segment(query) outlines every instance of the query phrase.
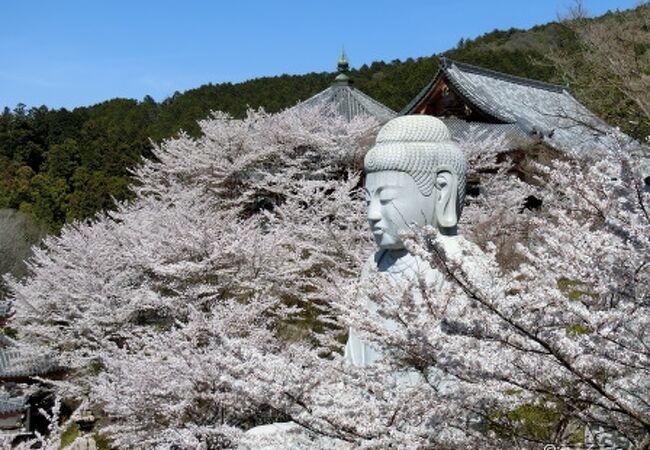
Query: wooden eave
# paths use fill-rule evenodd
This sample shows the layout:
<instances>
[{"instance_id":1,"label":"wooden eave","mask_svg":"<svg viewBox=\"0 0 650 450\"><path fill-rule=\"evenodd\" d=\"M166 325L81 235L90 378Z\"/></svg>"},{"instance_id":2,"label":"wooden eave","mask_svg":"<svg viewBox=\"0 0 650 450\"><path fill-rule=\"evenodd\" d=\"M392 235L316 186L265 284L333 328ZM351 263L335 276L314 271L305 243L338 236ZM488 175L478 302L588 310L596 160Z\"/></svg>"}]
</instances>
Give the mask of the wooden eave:
<instances>
[{"instance_id":1,"label":"wooden eave","mask_svg":"<svg viewBox=\"0 0 650 450\"><path fill-rule=\"evenodd\" d=\"M0 419L5 419L13 417L21 417L24 415L26 407L22 409L18 409L11 411L0 413Z\"/></svg>"},{"instance_id":2,"label":"wooden eave","mask_svg":"<svg viewBox=\"0 0 650 450\"><path fill-rule=\"evenodd\" d=\"M430 115L438 117L447 117L452 116L471 121L479 121L489 123L506 123L482 110L470 101L454 84L445 73L442 69L422 94L419 95L419 99L402 112L402 114L419 114Z\"/></svg>"}]
</instances>

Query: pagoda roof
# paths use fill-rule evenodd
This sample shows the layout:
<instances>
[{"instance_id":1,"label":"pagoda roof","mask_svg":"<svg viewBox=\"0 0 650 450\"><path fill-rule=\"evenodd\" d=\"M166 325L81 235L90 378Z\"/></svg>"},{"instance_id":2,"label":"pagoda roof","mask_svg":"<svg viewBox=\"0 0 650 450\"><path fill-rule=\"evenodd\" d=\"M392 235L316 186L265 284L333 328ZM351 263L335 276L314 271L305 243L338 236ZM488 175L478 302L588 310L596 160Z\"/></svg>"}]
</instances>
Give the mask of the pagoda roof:
<instances>
[{"instance_id":1,"label":"pagoda roof","mask_svg":"<svg viewBox=\"0 0 650 450\"><path fill-rule=\"evenodd\" d=\"M434 77L410 103L401 111L402 115L420 113L427 102L433 101L431 94L439 83L443 82L474 111L488 122L516 125L522 132L540 139L563 151L602 150L612 147L613 141L622 138L627 141L631 139L606 123L590 111L571 95L567 87L515 76L451 60L443 57L440 61L440 68Z\"/></svg>"},{"instance_id":2,"label":"pagoda roof","mask_svg":"<svg viewBox=\"0 0 650 450\"><path fill-rule=\"evenodd\" d=\"M348 120L352 120L354 117L364 115L376 118L380 123L384 123L397 116L397 113L389 108L373 99L358 89L348 84L337 84L331 86L299 104L301 106L331 105L337 112Z\"/></svg>"},{"instance_id":3,"label":"pagoda roof","mask_svg":"<svg viewBox=\"0 0 650 450\"><path fill-rule=\"evenodd\" d=\"M312 106L323 105L331 107L339 114L344 117L349 121L358 116L368 116L373 117L382 124L398 115L396 112L372 98L353 86L353 82L347 74L349 65L345 52L343 51L337 65L338 74L334 80L331 86L298 104L294 107Z\"/></svg>"},{"instance_id":4,"label":"pagoda roof","mask_svg":"<svg viewBox=\"0 0 650 450\"><path fill-rule=\"evenodd\" d=\"M40 352L37 352L30 348L18 346L0 349L0 379L5 380L9 380L27 378L34 376L39 376L55 372L61 369L51 356Z\"/></svg>"},{"instance_id":5,"label":"pagoda roof","mask_svg":"<svg viewBox=\"0 0 650 450\"><path fill-rule=\"evenodd\" d=\"M0 395L0 416L6 416L11 415L22 414L27 407L27 396L13 396L6 392L2 392Z\"/></svg>"}]
</instances>

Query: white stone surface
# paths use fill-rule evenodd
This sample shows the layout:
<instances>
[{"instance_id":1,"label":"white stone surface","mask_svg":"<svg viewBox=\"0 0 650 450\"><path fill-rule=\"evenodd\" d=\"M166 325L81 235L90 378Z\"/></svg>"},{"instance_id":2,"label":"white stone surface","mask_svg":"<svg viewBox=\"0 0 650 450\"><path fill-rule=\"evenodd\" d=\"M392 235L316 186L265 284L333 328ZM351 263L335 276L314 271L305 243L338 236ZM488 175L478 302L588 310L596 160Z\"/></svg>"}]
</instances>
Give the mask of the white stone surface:
<instances>
[{"instance_id":1,"label":"white stone surface","mask_svg":"<svg viewBox=\"0 0 650 450\"><path fill-rule=\"evenodd\" d=\"M451 140L449 132L442 121L434 117L417 115L399 117L388 122L379 132L376 145L369 151L364 162L366 172L365 191L368 207L368 222L379 250L366 262L361 275L362 283L376 273L388 275L388 280L398 288L423 279L432 288L439 291L444 286L444 277L427 263L405 251L401 235L413 226L418 227L433 225L446 235L444 242L448 254L457 253L459 249L456 234L456 228L464 200L467 166L463 153ZM358 366L367 366L379 357L376 350L362 342L357 331L351 328L345 350L345 359L351 364ZM372 311L378 306L365 299L366 308ZM388 321L384 325L389 328L395 326Z\"/></svg>"}]
</instances>

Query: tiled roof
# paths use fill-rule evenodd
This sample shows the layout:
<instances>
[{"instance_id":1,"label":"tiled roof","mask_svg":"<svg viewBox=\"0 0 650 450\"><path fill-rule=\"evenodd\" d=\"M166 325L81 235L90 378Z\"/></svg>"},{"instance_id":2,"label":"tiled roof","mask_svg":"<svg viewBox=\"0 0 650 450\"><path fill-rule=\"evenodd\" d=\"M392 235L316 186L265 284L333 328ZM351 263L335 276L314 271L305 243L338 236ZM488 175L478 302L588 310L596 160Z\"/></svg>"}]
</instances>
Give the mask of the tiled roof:
<instances>
[{"instance_id":1,"label":"tiled roof","mask_svg":"<svg viewBox=\"0 0 650 450\"><path fill-rule=\"evenodd\" d=\"M295 107L325 105L332 106L334 110L344 117L349 121L356 116L364 115L373 117L382 124L397 116L397 113L384 105L373 99L364 93L352 86L352 80L347 76L348 68L348 64L347 57L343 51L338 62L337 68L339 72L331 86L295 106Z\"/></svg>"},{"instance_id":2,"label":"tiled roof","mask_svg":"<svg viewBox=\"0 0 650 450\"><path fill-rule=\"evenodd\" d=\"M10 379L45 375L63 369L55 361L51 355L27 345L21 343L4 334L0 334L0 378L5 380ZM12 303L8 301L0 301L0 315L3 310L12 313Z\"/></svg>"},{"instance_id":3,"label":"tiled roof","mask_svg":"<svg viewBox=\"0 0 650 450\"><path fill-rule=\"evenodd\" d=\"M532 143L536 141L535 137L525 132L516 124L498 124L479 122L470 122L454 117L442 117L441 119L446 125L454 139L459 142L473 141L478 142L483 142L488 141L493 138L498 139L503 138L507 147L501 150L508 150L520 147Z\"/></svg>"},{"instance_id":4,"label":"tiled roof","mask_svg":"<svg viewBox=\"0 0 650 450\"><path fill-rule=\"evenodd\" d=\"M0 349L2 349L10 347L14 347L18 345L17 341L4 334L0 334Z\"/></svg>"},{"instance_id":5,"label":"tiled roof","mask_svg":"<svg viewBox=\"0 0 650 450\"><path fill-rule=\"evenodd\" d=\"M536 135L558 149L570 152L593 151L610 149L619 138L628 143L631 139L607 124L581 104L569 93L566 87L513 76L450 60L441 57L441 68L434 78L401 113L408 114L422 101L440 78L444 77L450 88L474 108L502 123L515 124L525 133Z\"/></svg>"},{"instance_id":6,"label":"tiled roof","mask_svg":"<svg viewBox=\"0 0 650 450\"><path fill-rule=\"evenodd\" d=\"M13 313L13 305L11 301L0 301L0 318L6 318L12 315Z\"/></svg>"},{"instance_id":7,"label":"tiled roof","mask_svg":"<svg viewBox=\"0 0 650 450\"><path fill-rule=\"evenodd\" d=\"M25 347L12 347L0 349L0 379L7 379L22 378L43 375L57 371L60 367L56 363L53 358L46 354L37 352Z\"/></svg>"},{"instance_id":8,"label":"tiled roof","mask_svg":"<svg viewBox=\"0 0 650 450\"><path fill-rule=\"evenodd\" d=\"M27 405L27 398L24 396L12 396L8 393L4 392L0 394L0 415L8 415L12 414L21 413L26 409Z\"/></svg>"},{"instance_id":9,"label":"tiled roof","mask_svg":"<svg viewBox=\"0 0 650 450\"><path fill-rule=\"evenodd\" d=\"M318 104L329 104L333 105L336 111L349 120L358 115L366 115L374 117L382 124L397 116L396 112L376 101L351 85L345 84L339 85L335 84L315 95L301 103L297 106L303 105L310 106Z\"/></svg>"}]
</instances>

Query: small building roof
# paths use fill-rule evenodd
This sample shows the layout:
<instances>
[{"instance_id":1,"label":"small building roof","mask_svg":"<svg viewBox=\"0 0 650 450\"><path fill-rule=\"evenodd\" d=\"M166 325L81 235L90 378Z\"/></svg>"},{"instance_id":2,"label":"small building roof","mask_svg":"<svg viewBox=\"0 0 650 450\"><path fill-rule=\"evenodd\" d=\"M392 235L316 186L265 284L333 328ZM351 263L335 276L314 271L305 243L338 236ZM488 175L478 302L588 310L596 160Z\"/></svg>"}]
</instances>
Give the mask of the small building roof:
<instances>
[{"instance_id":1,"label":"small building roof","mask_svg":"<svg viewBox=\"0 0 650 450\"><path fill-rule=\"evenodd\" d=\"M331 86L295 106L297 107L322 105L320 104L331 105L341 115L349 121L356 116L364 115L374 117L382 124L397 116L396 112L370 97L358 89L353 86L353 82L347 74L348 70L348 61L345 52L343 51L338 61L338 74Z\"/></svg>"},{"instance_id":2,"label":"small building roof","mask_svg":"<svg viewBox=\"0 0 650 450\"><path fill-rule=\"evenodd\" d=\"M338 113L345 117L348 121L357 116L364 115L375 117L380 123L384 123L397 116L397 113L373 99L354 87L349 85L333 85L303 102L299 105L312 106L319 104L331 104Z\"/></svg>"},{"instance_id":3,"label":"small building roof","mask_svg":"<svg viewBox=\"0 0 650 450\"><path fill-rule=\"evenodd\" d=\"M18 342L10 337L4 334L0 334L0 349L3 349L12 347L16 347L18 344Z\"/></svg>"},{"instance_id":4,"label":"small building roof","mask_svg":"<svg viewBox=\"0 0 650 450\"><path fill-rule=\"evenodd\" d=\"M2 300L4 301L0 301L0 319L8 318L14 313L13 304L11 301Z\"/></svg>"},{"instance_id":5,"label":"small building roof","mask_svg":"<svg viewBox=\"0 0 650 450\"><path fill-rule=\"evenodd\" d=\"M13 396L6 392L2 392L0 395L0 417L5 416L18 414L22 414L27 407L27 397L22 395L20 396Z\"/></svg>"},{"instance_id":6,"label":"small building roof","mask_svg":"<svg viewBox=\"0 0 650 450\"><path fill-rule=\"evenodd\" d=\"M514 76L454 61L443 57L439 70L429 84L402 110L401 114L453 115L471 121L515 125L525 134L536 137L563 151L576 152L594 150L606 150L621 139L627 142L631 139L596 116L570 94L567 87Z\"/></svg>"},{"instance_id":7,"label":"small building roof","mask_svg":"<svg viewBox=\"0 0 650 450\"><path fill-rule=\"evenodd\" d=\"M516 124L512 124L508 123L504 124L499 123L471 122L455 117L442 117L441 119L448 129L452 137L459 142L475 141L473 142L486 142L492 139L503 139L504 148L501 150L510 150L524 146L539 141L536 138L523 130Z\"/></svg>"},{"instance_id":8,"label":"small building roof","mask_svg":"<svg viewBox=\"0 0 650 450\"><path fill-rule=\"evenodd\" d=\"M43 353L37 352L32 349L20 347L12 347L8 348L0 349L0 380L11 380L27 378L34 376L39 376L55 372L61 369L51 356Z\"/></svg>"}]
</instances>

